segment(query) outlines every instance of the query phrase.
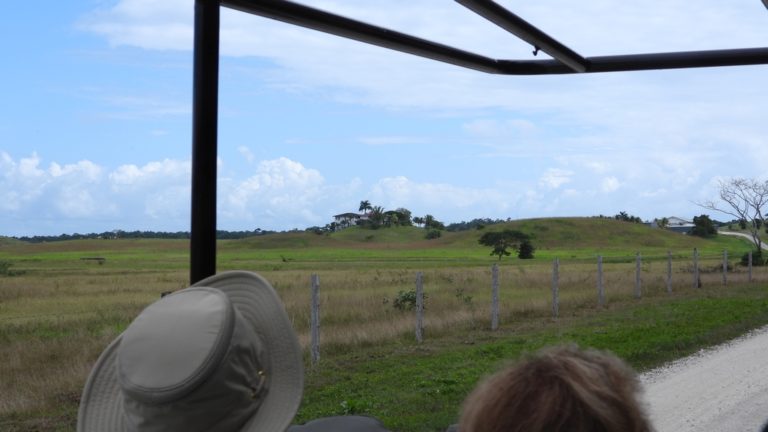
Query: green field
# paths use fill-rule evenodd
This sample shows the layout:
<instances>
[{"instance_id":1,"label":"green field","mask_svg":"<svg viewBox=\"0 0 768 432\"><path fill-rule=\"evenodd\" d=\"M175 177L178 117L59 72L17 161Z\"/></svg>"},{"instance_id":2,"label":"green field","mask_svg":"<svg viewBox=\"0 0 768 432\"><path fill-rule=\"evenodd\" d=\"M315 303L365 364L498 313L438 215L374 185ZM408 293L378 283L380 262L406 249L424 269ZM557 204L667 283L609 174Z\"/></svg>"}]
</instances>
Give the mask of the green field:
<instances>
[{"instance_id":1,"label":"green field","mask_svg":"<svg viewBox=\"0 0 768 432\"><path fill-rule=\"evenodd\" d=\"M748 283L746 269L735 264L751 245L744 240L724 236L709 240L693 238L640 225L596 218L525 219L484 229L519 229L533 236L536 254L535 260L497 259L476 242L482 231L446 232L437 240L424 240L424 230L412 227L369 230L354 228L329 235L286 233L218 242L218 270L241 269L258 272L274 283L305 349L309 341L310 274L318 274L321 282L321 363L312 370L307 362L306 396L296 421L337 414L364 413L380 417L390 429L401 431L436 431L456 421L461 400L479 378L520 354L553 343L572 341L585 345L612 350L641 370L736 336L768 322L768 275L765 268L755 268L752 283ZM10 264L6 275L0 275L0 380L0 431L73 430L79 394L90 367L106 344L122 331L143 307L157 299L162 291L182 289L188 285L188 241L178 240L90 240L29 244L6 239L0 242L0 261ZM423 272L427 296L424 343L414 341L414 313L392 307L399 292L413 290L416 272ZM500 266L501 325L498 331L489 331L490 269L495 262ZM551 316L552 259L560 259L560 316ZM596 306L596 255L603 256L607 305ZM692 286L692 249L699 250L702 288ZM634 298L636 252L641 255L642 299ZM673 255L672 293L666 292L667 251ZM722 285L722 251L729 251L728 285Z\"/></svg>"}]
</instances>

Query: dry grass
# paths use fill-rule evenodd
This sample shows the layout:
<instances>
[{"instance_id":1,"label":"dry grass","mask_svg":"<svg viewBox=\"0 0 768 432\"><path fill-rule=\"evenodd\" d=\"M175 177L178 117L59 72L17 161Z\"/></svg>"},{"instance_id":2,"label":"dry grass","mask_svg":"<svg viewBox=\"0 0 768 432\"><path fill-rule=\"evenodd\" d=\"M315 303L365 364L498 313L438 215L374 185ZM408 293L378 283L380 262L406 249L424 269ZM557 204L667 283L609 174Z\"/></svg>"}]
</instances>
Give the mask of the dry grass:
<instances>
[{"instance_id":1,"label":"dry grass","mask_svg":"<svg viewBox=\"0 0 768 432\"><path fill-rule=\"evenodd\" d=\"M89 271L34 271L14 277L0 277L0 379L0 429L4 418L25 413L51 412L67 400L74 405L91 366L102 350L145 306L158 298L161 292L185 287L186 271L161 272L141 270L116 272L92 266ZM414 312L394 309L392 302L399 291L414 290L416 272L393 269L361 268L329 271L319 270L321 297L321 350L326 353L398 339L412 341L415 324ZM425 337L430 338L468 329L489 327L490 315L491 277L490 267L432 269L424 271L424 285L427 296L425 318ZM551 316L551 263L504 261L500 271L502 323ZM304 348L309 344L310 271L267 271L262 273L277 288ZM565 261L560 265L560 315L565 316L596 307L596 264ZM633 301L635 268L633 264L605 264L604 282L608 304ZM666 296L666 263L656 262L643 266L642 283L643 296ZM679 262L674 265L674 295L696 295L687 263ZM721 287L721 273L702 273L702 282L707 289ZM742 271L729 275L730 283L746 281L746 273ZM754 272L754 279L764 282L768 279L764 268ZM717 261L701 264L715 269Z\"/></svg>"}]
</instances>

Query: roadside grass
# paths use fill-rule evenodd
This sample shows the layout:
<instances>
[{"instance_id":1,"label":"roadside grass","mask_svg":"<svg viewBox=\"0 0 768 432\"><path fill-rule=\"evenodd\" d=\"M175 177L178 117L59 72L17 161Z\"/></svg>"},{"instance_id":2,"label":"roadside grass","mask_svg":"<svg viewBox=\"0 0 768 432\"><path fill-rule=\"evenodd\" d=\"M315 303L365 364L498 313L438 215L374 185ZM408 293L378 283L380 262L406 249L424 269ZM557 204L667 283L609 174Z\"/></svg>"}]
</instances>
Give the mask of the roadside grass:
<instances>
[{"instance_id":1,"label":"roadside grass","mask_svg":"<svg viewBox=\"0 0 768 432\"><path fill-rule=\"evenodd\" d=\"M381 419L388 428L397 431L440 431L457 421L461 401L480 379L524 354L552 344L571 343L612 351L641 371L692 353L701 348L726 341L768 323L768 295L764 287L742 286L734 289L706 292L701 298L682 295L673 299L654 299L615 305L609 310L583 309L569 317L556 320L541 317L520 319L510 315L500 331L493 333L483 330L456 331L452 336L418 345L411 343L394 343L336 354L327 354L317 369L308 373L304 401L296 420L300 423L322 416L352 414L369 414Z\"/></svg>"}]
</instances>

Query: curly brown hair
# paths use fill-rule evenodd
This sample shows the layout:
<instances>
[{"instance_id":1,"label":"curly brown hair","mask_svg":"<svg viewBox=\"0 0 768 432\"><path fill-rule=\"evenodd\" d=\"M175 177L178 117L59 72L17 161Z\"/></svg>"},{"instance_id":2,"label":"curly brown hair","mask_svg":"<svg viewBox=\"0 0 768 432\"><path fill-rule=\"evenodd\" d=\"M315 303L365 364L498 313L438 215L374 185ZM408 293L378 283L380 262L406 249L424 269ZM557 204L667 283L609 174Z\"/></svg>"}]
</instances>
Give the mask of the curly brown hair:
<instances>
[{"instance_id":1,"label":"curly brown hair","mask_svg":"<svg viewBox=\"0 0 768 432\"><path fill-rule=\"evenodd\" d=\"M651 432L653 428L648 421L639 397L641 390L634 371L612 353L590 349L584 351L573 344L544 349L495 374L480 384L465 400L459 425L460 432L555 432L559 431L580 432Z\"/></svg>"}]
</instances>

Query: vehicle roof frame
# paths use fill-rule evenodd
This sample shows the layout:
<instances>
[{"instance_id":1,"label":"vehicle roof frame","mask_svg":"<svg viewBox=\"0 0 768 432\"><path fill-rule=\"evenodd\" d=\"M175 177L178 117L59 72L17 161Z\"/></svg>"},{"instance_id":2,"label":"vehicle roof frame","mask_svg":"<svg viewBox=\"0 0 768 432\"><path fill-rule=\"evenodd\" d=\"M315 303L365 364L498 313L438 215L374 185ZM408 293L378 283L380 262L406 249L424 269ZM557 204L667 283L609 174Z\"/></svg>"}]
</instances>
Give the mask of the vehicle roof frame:
<instances>
[{"instance_id":1,"label":"vehicle roof frame","mask_svg":"<svg viewBox=\"0 0 768 432\"><path fill-rule=\"evenodd\" d=\"M190 281L194 283L216 273L216 212L218 108L218 78L220 19L220 7L225 7L386 48L491 74L512 75L533 75L591 73L687 68L757 65L768 64L768 47L617 55L584 57L492 0L457 0L455 1L534 47L534 54L543 51L553 59L496 59L314 8L287 0L195 0L193 82L192 184L190 258ZM768 7L768 0L761 0Z\"/></svg>"}]
</instances>

